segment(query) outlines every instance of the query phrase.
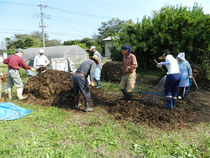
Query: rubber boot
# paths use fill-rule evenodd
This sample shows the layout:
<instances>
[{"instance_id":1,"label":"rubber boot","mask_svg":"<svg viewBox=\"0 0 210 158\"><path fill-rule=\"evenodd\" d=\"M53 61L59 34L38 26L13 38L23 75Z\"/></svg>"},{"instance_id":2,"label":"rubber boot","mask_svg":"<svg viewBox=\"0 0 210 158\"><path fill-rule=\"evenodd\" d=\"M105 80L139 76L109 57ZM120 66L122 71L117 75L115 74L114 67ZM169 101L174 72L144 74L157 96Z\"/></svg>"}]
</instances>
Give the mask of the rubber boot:
<instances>
[{"instance_id":1,"label":"rubber boot","mask_svg":"<svg viewBox=\"0 0 210 158\"><path fill-rule=\"evenodd\" d=\"M96 80L97 85L96 88L96 89L100 89L101 88L101 84L100 80Z\"/></svg>"},{"instance_id":2,"label":"rubber boot","mask_svg":"<svg viewBox=\"0 0 210 158\"><path fill-rule=\"evenodd\" d=\"M173 109L173 107L172 98L166 98L167 104L168 105L164 106L164 108L169 109Z\"/></svg>"},{"instance_id":3,"label":"rubber boot","mask_svg":"<svg viewBox=\"0 0 210 158\"><path fill-rule=\"evenodd\" d=\"M173 101L172 99L173 103L173 108L177 107L176 106L176 99L177 101L176 97L173 97Z\"/></svg>"},{"instance_id":4,"label":"rubber boot","mask_svg":"<svg viewBox=\"0 0 210 158\"><path fill-rule=\"evenodd\" d=\"M90 107L90 101L89 100L87 101L86 99L85 104L85 112L91 112L95 110L94 108Z\"/></svg>"},{"instance_id":5,"label":"rubber boot","mask_svg":"<svg viewBox=\"0 0 210 158\"><path fill-rule=\"evenodd\" d=\"M132 99L132 92L131 92L127 93L128 102L129 101Z\"/></svg>"},{"instance_id":6,"label":"rubber boot","mask_svg":"<svg viewBox=\"0 0 210 158\"><path fill-rule=\"evenodd\" d=\"M121 89L121 91L123 94L125 100L127 101L128 99L128 94L126 90L127 89Z\"/></svg>"},{"instance_id":7,"label":"rubber boot","mask_svg":"<svg viewBox=\"0 0 210 158\"><path fill-rule=\"evenodd\" d=\"M75 96L74 104L75 108L79 109L78 108L82 105L81 104L79 101L79 97L77 96Z\"/></svg>"},{"instance_id":8,"label":"rubber boot","mask_svg":"<svg viewBox=\"0 0 210 158\"><path fill-rule=\"evenodd\" d=\"M8 93L9 99L12 99L12 88L10 87L8 87Z\"/></svg>"},{"instance_id":9,"label":"rubber boot","mask_svg":"<svg viewBox=\"0 0 210 158\"><path fill-rule=\"evenodd\" d=\"M26 98L27 98L27 96L23 97L25 96L22 96L23 90L23 88L17 88L17 94L18 100L22 100Z\"/></svg>"}]
</instances>

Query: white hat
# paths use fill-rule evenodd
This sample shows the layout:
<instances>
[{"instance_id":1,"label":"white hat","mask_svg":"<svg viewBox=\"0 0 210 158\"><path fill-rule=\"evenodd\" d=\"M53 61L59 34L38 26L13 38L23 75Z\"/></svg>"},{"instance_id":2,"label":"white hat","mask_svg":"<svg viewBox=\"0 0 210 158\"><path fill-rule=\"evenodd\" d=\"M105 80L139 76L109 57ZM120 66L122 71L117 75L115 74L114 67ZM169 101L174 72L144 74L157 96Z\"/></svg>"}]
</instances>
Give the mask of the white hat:
<instances>
[{"instance_id":1,"label":"white hat","mask_svg":"<svg viewBox=\"0 0 210 158\"><path fill-rule=\"evenodd\" d=\"M185 53L183 52L182 52L178 54L177 58L179 58L184 61L185 59L186 61L185 57Z\"/></svg>"},{"instance_id":2,"label":"white hat","mask_svg":"<svg viewBox=\"0 0 210 158\"><path fill-rule=\"evenodd\" d=\"M90 51L94 49L96 49L96 47L95 46L91 46Z\"/></svg>"},{"instance_id":3,"label":"white hat","mask_svg":"<svg viewBox=\"0 0 210 158\"><path fill-rule=\"evenodd\" d=\"M40 49L39 51L40 55L41 53L44 54L44 52L45 54L44 49Z\"/></svg>"}]
</instances>

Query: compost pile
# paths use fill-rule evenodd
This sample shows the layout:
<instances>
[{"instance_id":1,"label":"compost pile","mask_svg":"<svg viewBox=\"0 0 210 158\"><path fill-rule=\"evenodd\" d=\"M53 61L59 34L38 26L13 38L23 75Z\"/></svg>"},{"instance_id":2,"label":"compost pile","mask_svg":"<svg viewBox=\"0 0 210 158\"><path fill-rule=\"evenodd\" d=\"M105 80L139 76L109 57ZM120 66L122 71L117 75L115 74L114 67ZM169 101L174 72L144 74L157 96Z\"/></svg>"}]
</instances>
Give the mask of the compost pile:
<instances>
[{"instance_id":1,"label":"compost pile","mask_svg":"<svg viewBox=\"0 0 210 158\"><path fill-rule=\"evenodd\" d=\"M44 67L41 67L36 70L38 73L39 74L46 70L48 68Z\"/></svg>"},{"instance_id":2,"label":"compost pile","mask_svg":"<svg viewBox=\"0 0 210 158\"><path fill-rule=\"evenodd\" d=\"M195 79L199 88L204 90L208 90L210 87L210 81L208 80L206 72L205 72L201 66L202 65L196 65L192 64L191 67L192 65L192 70L193 76ZM194 82L192 85L193 90L194 89L196 88Z\"/></svg>"},{"instance_id":3,"label":"compost pile","mask_svg":"<svg viewBox=\"0 0 210 158\"><path fill-rule=\"evenodd\" d=\"M146 124L155 127L164 128L168 129L181 128L186 126L190 123L196 121L196 119L210 121L210 109L209 92L198 92L193 96L189 96L190 99L178 100L177 107L172 110L162 108L165 104L165 98L162 96L147 94L135 93L131 102L129 103L122 99L122 94L109 91L104 91L103 89L97 90L95 88L91 88L91 96L93 105L98 106L105 109L109 112L117 119L127 120L132 121L136 123ZM35 77L33 77L25 84L24 93L28 95L27 99L24 101L31 103L48 106L54 106L64 108L73 108L74 104L73 87L72 74L66 72L54 70L48 70ZM80 98L84 98L81 95Z\"/></svg>"},{"instance_id":4,"label":"compost pile","mask_svg":"<svg viewBox=\"0 0 210 158\"><path fill-rule=\"evenodd\" d=\"M24 93L28 95L26 101L29 102L41 105L50 105L62 107L69 107L69 108L73 107L74 96L73 93L73 85L72 74L67 72L55 70L47 70L47 71L29 79L27 83L25 84L24 89Z\"/></svg>"},{"instance_id":5,"label":"compost pile","mask_svg":"<svg viewBox=\"0 0 210 158\"><path fill-rule=\"evenodd\" d=\"M114 82L119 82L121 79L121 77L123 73L123 62L113 61L109 62L108 62L104 64L101 72L101 78L103 81Z\"/></svg>"}]
</instances>

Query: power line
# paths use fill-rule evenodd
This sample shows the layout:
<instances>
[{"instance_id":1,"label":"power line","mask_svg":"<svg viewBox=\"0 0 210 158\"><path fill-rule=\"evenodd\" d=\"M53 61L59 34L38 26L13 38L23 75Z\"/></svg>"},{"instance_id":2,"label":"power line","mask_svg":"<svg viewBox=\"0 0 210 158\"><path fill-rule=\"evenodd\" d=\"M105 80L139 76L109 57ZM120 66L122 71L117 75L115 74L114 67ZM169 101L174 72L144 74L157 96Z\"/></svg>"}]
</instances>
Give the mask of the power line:
<instances>
[{"instance_id":1,"label":"power line","mask_svg":"<svg viewBox=\"0 0 210 158\"><path fill-rule=\"evenodd\" d=\"M49 9L55 10L63 12L66 12L79 15L87 16L89 17L102 18L109 19L114 17L109 17L96 15L84 13L74 11L70 10L69 10L58 8L48 6ZM4 1L0 1L0 3L15 5L21 5L26 6L35 7L38 5L24 3L10 2ZM38 6L40 6L39 4Z\"/></svg>"},{"instance_id":2,"label":"power line","mask_svg":"<svg viewBox=\"0 0 210 158\"><path fill-rule=\"evenodd\" d=\"M82 13L69 10L62 9L53 7L47 7L50 9L64 12L73 13L73 14L82 15L90 17L100 18L104 18L109 19L113 17L100 16L91 14Z\"/></svg>"},{"instance_id":3,"label":"power line","mask_svg":"<svg viewBox=\"0 0 210 158\"><path fill-rule=\"evenodd\" d=\"M0 1L0 3L8 4L15 5L20 5L25 6L36 7L38 5L28 4L24 3L10 2L4 1Z\"/></svg>"}]
</instances>

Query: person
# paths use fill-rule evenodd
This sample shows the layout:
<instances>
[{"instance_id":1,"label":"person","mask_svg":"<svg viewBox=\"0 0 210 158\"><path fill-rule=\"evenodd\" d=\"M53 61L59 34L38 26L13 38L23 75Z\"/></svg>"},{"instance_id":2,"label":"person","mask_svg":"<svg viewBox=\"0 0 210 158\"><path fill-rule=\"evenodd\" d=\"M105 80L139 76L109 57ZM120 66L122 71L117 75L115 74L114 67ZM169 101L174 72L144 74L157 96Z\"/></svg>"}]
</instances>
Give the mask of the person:
<instances>
[{"instance_id":1,"label":"person","mask_svg":"<svg viewBox=\"0 0 210 158\"><path fill-rule=\"evenodd\" d=\"M31 70L35 71L34 69L30 67L25 64L23 59L22 58L23 53L24 53L22 49L17 49L15 55L12 55L7 58L3 60L3 63L8 65L8 93L10 100L12 97L12 89L14 84L17 88L17 96L19 100L25 99L28 96L22 96L23 90L23 83L21 79L19 71L20 67L24 68L26 70Z\"/></svg>"},{"instance_id":2,"label":"person","mask_svg":"<svg viewBox=\"0 0 210 158\"><path fill-rule=\"evenodd\" d=\"M90 51L89 49L90 53L91 51L90 56L95 55L98 57L98 62L99 62L96 66L94 75L94 79L95 79L97 84L96 89L102 88L101 87L101 81L100 80L101 76L102 64L101 60L102 58L101 54L97 51L95 46L91 46Z\"/></svg>"},{"instance_id":3,"label":"person","mask_svg":"<svg viewBox=\"0 0 210 158\"><path fill-rule=\"evenodd\" d=\"M167 76L165 84L165 93L167 104L164 108L171 109L175 108L176 104L177 94L178 89L181 78L178 64L177 60L172 56L168 50L163 50L163 55L158 59L164 59L165 61L166 62L161 62L157 64L157 67L160 68L163 66L161 65L165 65L167 69Z\"/></svg>"},{"instance_id":4,"label":"person","mask_svg":"<svg viewBox=\"0 0 210 158\"><path fill-rule=\"evenodd\" d=\"M98 58L96 55L94 55L90 57L91 58L87 60L82 63L76 71L74 75L73 76L73 85L75 101L74 101L76 109L77 107L78 109L80 105L79 102L79 91L82 93L85 99L85 111L88 112L94 111L94 108L90 107L90 99L91 95L89 90L88 85L87 77L90 76L90 86L93 87L95 86L94 81L94 72L97 64L99 63Z\"/></svg>"},{"instance_id":5,"label":"person","mask_svg":"<svg viewBox=\"0 0 210 158\"><path fill-rule=\"evenodd\" d=\"M134 88L136 80L136 70L138 66L137 62L136 57L135 55L131 53L131 47L127 45L123 45L121 48L121 51L123 55L123 61L124 63L123 68L124 72L122 78L121 77L120 87L122 94L123 92L124 98L125 100L130 101L132 97L132 92Z\"/></svg>"},{"instance_id":6,"label":"person","mask_svg":"<svg viewBox=\"0 0 210 158\"><path fill-rule=\"evenodd\" d=\"M177 59L178 63L181 76L181 80L179 86L178 99L182 99L185 95L186 87L190 86L189 85L189 79L193 78L192 77L192 71L191 67L189 63L185 58L185 54L186 53L182 52L180 53L179 53L176 59Z\"/></svg>"},{"instance_id":7,"label":"person","mask_svg":"<svg viewBox=\"0 0 210 158\"><path fill-rule=\"evenodd\" d=\"M34 60L34 64L32 65L34 65L34 69L36 69L36 70L40 68L41 67L45 67L49 64L49 60L48 59L44 54L45 53L43 49L40 49L39 52L39 54L35 56Z\"/></svg>"}]
</instances>

